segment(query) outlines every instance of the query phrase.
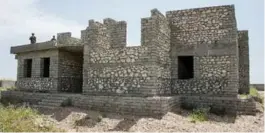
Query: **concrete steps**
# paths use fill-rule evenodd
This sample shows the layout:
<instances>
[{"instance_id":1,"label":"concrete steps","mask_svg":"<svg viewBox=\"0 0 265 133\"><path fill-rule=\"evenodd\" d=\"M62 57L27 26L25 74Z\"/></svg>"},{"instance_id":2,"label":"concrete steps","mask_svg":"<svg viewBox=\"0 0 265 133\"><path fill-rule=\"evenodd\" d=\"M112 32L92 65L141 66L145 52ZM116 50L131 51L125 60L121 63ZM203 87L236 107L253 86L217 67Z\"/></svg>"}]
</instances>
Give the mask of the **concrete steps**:
<instances>
[{"instance_id":1,"label":"concrete steps","mask_svg":"<svg viewBox=\"0 0 265 133\"><path fill-rule=\"evenodd\" d=\"M38 103L37 105L34 105L34 107L39 108L43 108L54 109L60 107L64 101L66 101L68 98L68 96L55 94L52 94L43 99L39 102Z\"/></svg>"}]
</instances>

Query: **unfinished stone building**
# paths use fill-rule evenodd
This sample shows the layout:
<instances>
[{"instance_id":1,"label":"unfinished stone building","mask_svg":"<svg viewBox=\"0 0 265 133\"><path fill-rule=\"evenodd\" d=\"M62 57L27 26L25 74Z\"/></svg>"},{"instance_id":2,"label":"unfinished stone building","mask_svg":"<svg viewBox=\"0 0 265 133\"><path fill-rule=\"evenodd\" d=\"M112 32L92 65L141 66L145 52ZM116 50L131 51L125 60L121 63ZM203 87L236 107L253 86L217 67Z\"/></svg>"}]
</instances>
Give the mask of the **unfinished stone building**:
<instances>
[{"instance_id":1,"label":"unfinished stone building","mask_svg":"<svg viewBox=\"0 0 265 133\"><path fill-rule=\"evenodd\" d=\"M250 98L242 102L238 97L238 93L249 93L249 66L248 43L248 31L238 31L235 14L235 10L233 5L220 6L170 11L168 11L165 16L156 9L151 10L151 16L146 18L141 18L141 46L130 47L126 47L126 29L127 23L124 21L117 21L110 18L103 19L103 24L90 19L88 25L85 29L81 31L81 39L73 38L70 32L62 33L57 33L57 42L51 41L11 47L11 53L15 55L18 62L17 77L17 82L16 86L19 91L9 91L3 93L3 97L15 97L43 107L49 107L60 106L62 102L70 98L73 106L125 113L131 113L139 115L156 114L164 114L173 107L183 106L190 107L209 107L224 110L228 113L234 113L242 111L249 113L255 108Z\"/></svg>"}]
</instances>

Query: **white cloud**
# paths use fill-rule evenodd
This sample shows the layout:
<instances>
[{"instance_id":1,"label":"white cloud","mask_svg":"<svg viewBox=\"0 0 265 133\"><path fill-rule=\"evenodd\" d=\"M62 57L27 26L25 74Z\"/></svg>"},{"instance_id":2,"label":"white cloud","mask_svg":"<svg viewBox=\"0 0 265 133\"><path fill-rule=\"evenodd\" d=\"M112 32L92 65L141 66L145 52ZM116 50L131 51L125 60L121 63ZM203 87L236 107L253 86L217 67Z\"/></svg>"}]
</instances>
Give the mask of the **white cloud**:
<instances>
[{"instance_id":1,"label":"white cloud","mask_svg":"<svg viewBox=\"0 0 265 133\"><path fill-rule=\"evenodd\" d=\"M38 1L39 0L0 0L0 6L1 4L0 13L1 13L0 18L0 36L5 36L6 34L19 35L25 35L30 36L30 32L34 32L38 38L38 42L47 40L48 39L53 35L59 32L72 32L72 36L78 37L79 39L80 35L80 30L84 29L85 27L79 24L75 21L62 19L52 14L45 13L38 10L36 5Z\"/></svg>"},{"instance_id":2,"label":"white cloud","mask_svg":"<svg viewBox=\"0 0 265 133\"><path fill-rule=\"evenodd\" d=\"M86 27L77 23L76 21L63 19L53 14L48 13L39 11L37 6L38 0L0 0L0 6L1 4L0 13L1 13L0 18L0 42L1 46L0 51L0 59L1 65L0 74L0 78L9 78L16 79L16 61L13 55L9 54L11 46L27 44L30 43L28 39L32 32L36 33L37 38L37 42L42 42L51 39L52 35L56 35L59 32L72 32L72 36L80 38L80 31Z\"/></svg>"}]
</instances>

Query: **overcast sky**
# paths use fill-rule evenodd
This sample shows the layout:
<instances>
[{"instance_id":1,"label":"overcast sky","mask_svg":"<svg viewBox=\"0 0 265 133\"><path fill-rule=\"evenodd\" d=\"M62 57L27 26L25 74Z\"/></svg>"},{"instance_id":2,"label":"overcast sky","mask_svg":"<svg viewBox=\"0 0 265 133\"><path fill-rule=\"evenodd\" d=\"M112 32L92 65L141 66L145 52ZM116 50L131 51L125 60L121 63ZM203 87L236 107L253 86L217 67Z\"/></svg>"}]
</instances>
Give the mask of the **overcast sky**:
<instances>
[{"instance_id":1,"label":"overcast sky","mask_svg":"<svg viewBox=\"0 0 265 133\"><path fill-rule=\"evenodd\" d=\"M1 46L0 51L0 59L1 63L0 78L7 78L16 79L17 65L14 55L10 55L10 47L29 43L28 38L33 31L36 34L38 42L45 41L51 39L52 35L55 35L59 32L71 32L74 37L80 38L80 30L86 28L89 19L94 19L102 22L102 19L109 17L114 19L127 21L127 31L128 29L127 41L128 45L140 45L140 18L149 17L151 9L156 8L163 13L170 10L175 10L208 6L227 5L234 4L236 9L237 26L239 30L249 30L250 60L250 79L251 83L263 83L264 79L264 48L263 44L264 40L264 5L263 0L133 0L129 1L125 0L41 0L0 0L0 42Z\"/></svg>"}]
</instances>

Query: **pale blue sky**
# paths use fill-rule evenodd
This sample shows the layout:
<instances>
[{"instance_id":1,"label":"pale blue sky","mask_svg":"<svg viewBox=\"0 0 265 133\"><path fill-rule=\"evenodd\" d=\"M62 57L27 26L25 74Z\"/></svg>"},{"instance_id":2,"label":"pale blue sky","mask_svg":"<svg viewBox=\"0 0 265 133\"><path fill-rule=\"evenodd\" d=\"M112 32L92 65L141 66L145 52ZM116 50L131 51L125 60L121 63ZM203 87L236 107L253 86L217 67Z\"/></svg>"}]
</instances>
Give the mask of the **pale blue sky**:
<instances>
[{"instance_id":1,"label":"pale blue sky","mask_svg":"<svg viewBox=\"0 0 265 133\"><path fill-rule=\"evenodd\" d=\"M35 32L36 35L39 42L50 39L52 35L58 32L64 32L68 31L72 32L73 36L80 38L80 31L86 27L89 19L94 19L101 22L103 18L109 17L118 20L123 20L127 21L127 31L128 29L127 42L130 45L140 45L140 18L146 17L150 16L150 10L156 8L163 13L170 10L178 10L182 9L204 7L208 6L227 5L234 4L236 13L238 30L249 30L250 62L250 79L251 83L264 83L264 39L264 5L263 0L133 0L129 1L125 0L49 0L25 0L21 1L15 0L0 0L1 9L0 24L0 42L1 46L0 53L0 61L2 62L0 72L0 77L5 78L16 78L16 60L14 59L14 55L10 55L10 46L25 44L29 42L28 38L31 32Z\"/></svg>"}]
</instances>

